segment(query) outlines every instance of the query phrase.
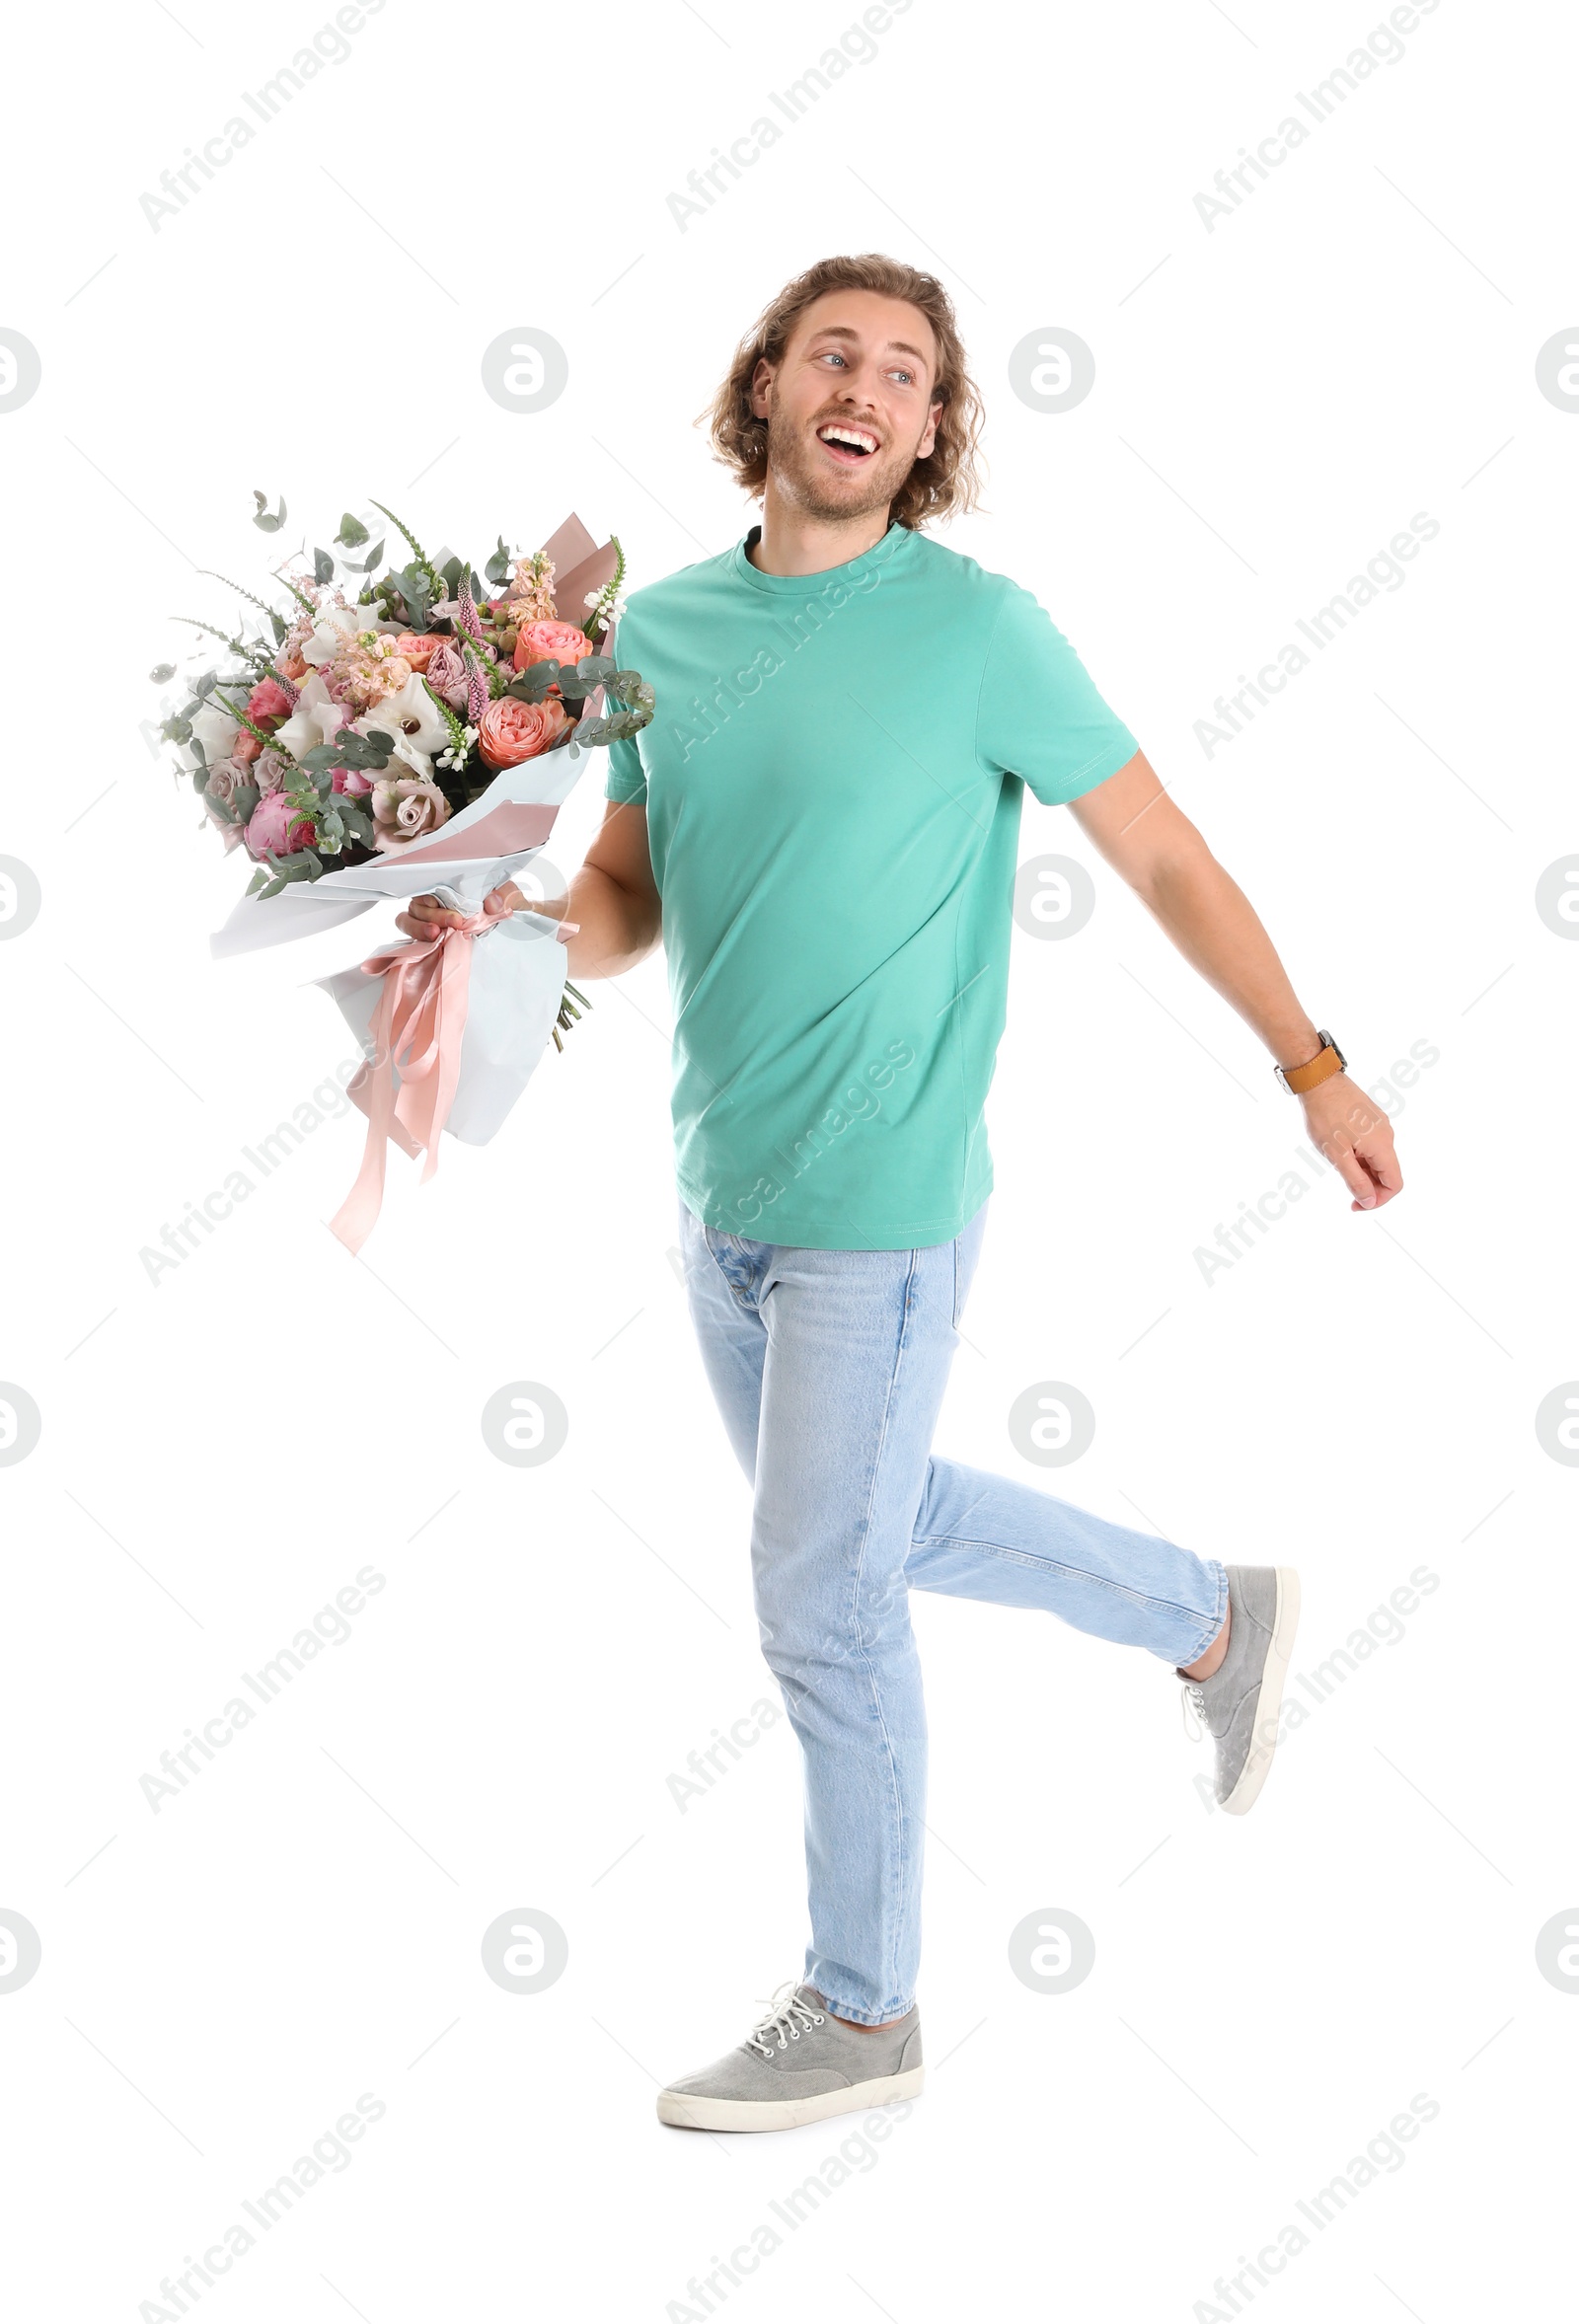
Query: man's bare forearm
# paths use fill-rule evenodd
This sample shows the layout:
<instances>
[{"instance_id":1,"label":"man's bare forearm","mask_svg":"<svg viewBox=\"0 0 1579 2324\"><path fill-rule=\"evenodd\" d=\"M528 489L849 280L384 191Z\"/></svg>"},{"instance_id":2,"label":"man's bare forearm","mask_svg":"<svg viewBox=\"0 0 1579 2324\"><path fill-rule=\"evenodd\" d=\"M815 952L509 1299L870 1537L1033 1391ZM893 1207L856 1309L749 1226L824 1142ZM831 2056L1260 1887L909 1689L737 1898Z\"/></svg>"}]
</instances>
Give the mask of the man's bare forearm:
<instances>
[{"instance_id":1,"label":"man's bare forearm","mask_svg":"<svg viewBox=\"0 0 1579 2324\"><path fill-rule=\"evenodd\" d=\"M654 903L623 887L605 871L585 863L572 876L567 895L550 900L533 908L577 924L577 932L566 940L567 973L573 978L591 980L619 975L645 958L654 949L660 935L660 915Z\"/></svg>"},{"instance_id":2,"label":"man's bare forearm","mask_svg":"<svg viewBox=\"0 0 1579 2324\"><path fill-rule=\"evenodd\" d=\"M1275 1062L1288 1067L1308 1061L1320 1049L1318 1029L1301 1005L1267 932L1243 893L1202 840L1158 862L1139 894L1183 956L1259 1036Z\"/></svg>"}]
</instances>

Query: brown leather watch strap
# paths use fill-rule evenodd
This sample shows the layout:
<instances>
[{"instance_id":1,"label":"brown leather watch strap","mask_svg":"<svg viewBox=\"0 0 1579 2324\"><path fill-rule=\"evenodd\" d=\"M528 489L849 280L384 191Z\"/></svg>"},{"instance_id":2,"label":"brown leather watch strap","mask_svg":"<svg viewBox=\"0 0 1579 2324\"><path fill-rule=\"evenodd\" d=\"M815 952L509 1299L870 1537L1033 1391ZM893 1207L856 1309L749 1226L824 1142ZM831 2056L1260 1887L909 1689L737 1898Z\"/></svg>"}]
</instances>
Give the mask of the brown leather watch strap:
<instances>
[{"instance_id":1,"label":"brown leather watch strap","mask_svg":"<svg viewBox=\"0 0 1579 2324\"><path fill-rule=\"evenodd\" d=\"M1296 1067L1276 1069L1283 1086L1293 1093L1303 1095L1345 1069L1345 1059L1330 1035L1323 1031L1321 1048L1312 1060Z\"/></svg>"}]
</instances>

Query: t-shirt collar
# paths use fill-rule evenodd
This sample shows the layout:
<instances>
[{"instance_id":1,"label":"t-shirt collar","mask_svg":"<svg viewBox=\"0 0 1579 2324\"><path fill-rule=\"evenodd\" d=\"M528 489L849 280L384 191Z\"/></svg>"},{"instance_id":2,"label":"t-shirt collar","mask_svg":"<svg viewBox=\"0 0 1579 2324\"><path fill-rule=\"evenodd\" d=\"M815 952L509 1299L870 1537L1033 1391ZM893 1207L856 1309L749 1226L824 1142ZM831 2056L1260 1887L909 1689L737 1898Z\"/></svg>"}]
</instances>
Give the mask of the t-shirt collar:
<instances>
[{"instance_id":1,"label":"t-shirt collar","mask_svg":"<svg viewBox=\"0 0 1579 2324\"><path fill-rule=\"evenodd\" d=\"M735 577L766 593L802 595L834 584L859 584L869 570L881 567L914 537L913 530L892 521L881 539L859 557L839 565L808 574L789 575L764 573L751 561L747 551L761 539L761 524L752 526L730 553L730 570Z\"/></svg>"}]
</instances>

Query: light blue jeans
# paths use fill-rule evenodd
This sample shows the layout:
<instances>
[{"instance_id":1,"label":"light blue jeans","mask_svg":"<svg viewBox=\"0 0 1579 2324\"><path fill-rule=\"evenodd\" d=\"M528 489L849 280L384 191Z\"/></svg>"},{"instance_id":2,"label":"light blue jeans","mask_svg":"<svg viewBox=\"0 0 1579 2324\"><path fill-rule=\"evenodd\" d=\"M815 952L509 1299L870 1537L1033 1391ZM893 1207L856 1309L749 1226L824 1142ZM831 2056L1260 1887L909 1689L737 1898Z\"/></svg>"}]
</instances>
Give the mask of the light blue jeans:
<instances>
[{"instance_id":1,"label":"light blue jeans","mask_svg":"<svg viewBox=\"0 0 1579 2324\"><path fill-rule=\"evenodd\" d=\"M751 1568L761 1642L803 1752L810 1942L803 1974L840 2017L880 2024L911 2007L919 1962L927 1747L923 1689L907 1601L911 1587L1049 1612L1082 1631L1149 1650L1173 1667L1194 1662L1221 1628L1228 1605L1224 1565L1100 1518L1021 1483L931 1454L931 1443L985 1225L985 1204L954 1240L911 1249L821 1249L759 1241L707 1228L681 1200L681 1233L688 1296L706 1369L733 1448L754 1489Z\"/></svg>"}]
</instances>

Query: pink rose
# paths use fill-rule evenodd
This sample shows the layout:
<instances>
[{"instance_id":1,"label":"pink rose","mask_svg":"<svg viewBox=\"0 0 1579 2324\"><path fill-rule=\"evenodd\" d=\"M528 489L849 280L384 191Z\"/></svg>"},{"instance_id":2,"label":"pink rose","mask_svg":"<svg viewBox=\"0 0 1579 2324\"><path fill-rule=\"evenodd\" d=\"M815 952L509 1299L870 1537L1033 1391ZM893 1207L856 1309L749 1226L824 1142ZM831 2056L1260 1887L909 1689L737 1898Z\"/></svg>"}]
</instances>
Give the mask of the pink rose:
<instances>
[{"instance_id":1,"label":"pink rose","mask_svg":"<svg viewBox=\"0 0 1579 2324\"><path fill-rule=\"evenodd\" d=\"M234 810L237 789L251 781L252 769L237 764L231 757L217 761L208 771L204 785L205 803L210 819L221 831L227 853L243 839L244 826L235 812L227 819L211 801Z\"/></svg>"},{"instance_id":2,"label":"pink rose","mask_svg":"<svg viewBox=\"0 0 1579 2324\"><path fill-rule=\"evenodd\" d=\"M262 796L247 826L246 837L248 848L254 856L261 857L266 852L276 857L296 852L312 841L315 834L313 822L291 806L282 790L274 790Z\"/></svg>"},{"instance_id":3,"label":"pink rose","mask_svg":"<svg viewBox=\"0 0 1579 2324\"><path fill-rule=\"evenodd\" d=\"M545 620L527 623L519 630L513 655L514 666L518 671L542 660L551 659L569 664L577 663L593 651L591 641L580 629L568 623Z\"/></svg>"},{"instance_id":4,"label":"pink rose","mask_svg":"<svg viewBox=\"0 0 1579 2324\"><path fill-rule=\"evenodd\" d=\"M232 756L241 764L250 764L258 759L263 747L262 741L244 729L238 733L232 746Z\"/></svg>"},{"instance_id":5,"label":"pink rose","mask_svg":"<svg viewBox=\"0 0 1579 2324\"><path fill-rule=\"evenodd\" d=\"M287 762L278 750L263 748L261 755L247 765L245 772L256 782L263 792L272 792L281 789L291 770Z\"/></svg>"},{"instance_id":6,"label":"pink rose","mask_svg":"<svg viewBox=\"0 0 1579 2324\"><path fill-rule=\"evenodd\" d=\"M376 828L375 845L380 852L393 852L434 832L450 817L451 807L436 784L423 777L404 776L396 778L381 777L372 787L372 812Z\"/></svg>"},{"instance_id":7,"label":"pink rose","mask_svg":"<svg viewBox=\"0 0 1579 2324\"><path fill-rule=\"evenodd\" d=\"M340 767L332 771L332 787L334 791L343 793L355 798L367 796L373 788L373 779L361 771Z\"/></svg>"},{"instance_id":8,"label":"pink rose","mask_svg":"<svg viewBox=\"0 0 1579 2324\"><path fill-rule=\"evenodd\" d=\"M434 641L434 649L427 662L424 673L427 683L452 709L461 710L465 707L469 684L467 668L459 649L447 640L441 638Z\"/></svg>"},{"instance_id":9,"label":"pink rose","mask_svg":"<svg viewBox=\"0 0 1579 2324\"><path fill-rule=\"evenodd\" d=\"M253 688L247 704L247 715L253 722L267 731L290 714L295 706L291 697L273 678L265 677Z\"/></svg>"},{"instance_id":10,"label":"pink rose","mask_svg":"<svg viewBox=\"0 0 1579 2324\"><path fill-rule=\"evenodd\" d=\"M539 705L529 705L507 695L489 703L479 723L479 751L485 763L495 770L516 766L554 747L564 734L570 722L561 701L551 696Z\"/></svg>"},{"instance_id":11,"label":"pink rose","mask_svg":"<svg viewBox=\"0 0 1579 2324\"><path fill-rule=\"evenodd\" d=\"M396 637L396 653L419 674L427 672L433 654L445 641L439 635L418 636L409 633L404 633Z\"/></svg>"}]
</instances>

